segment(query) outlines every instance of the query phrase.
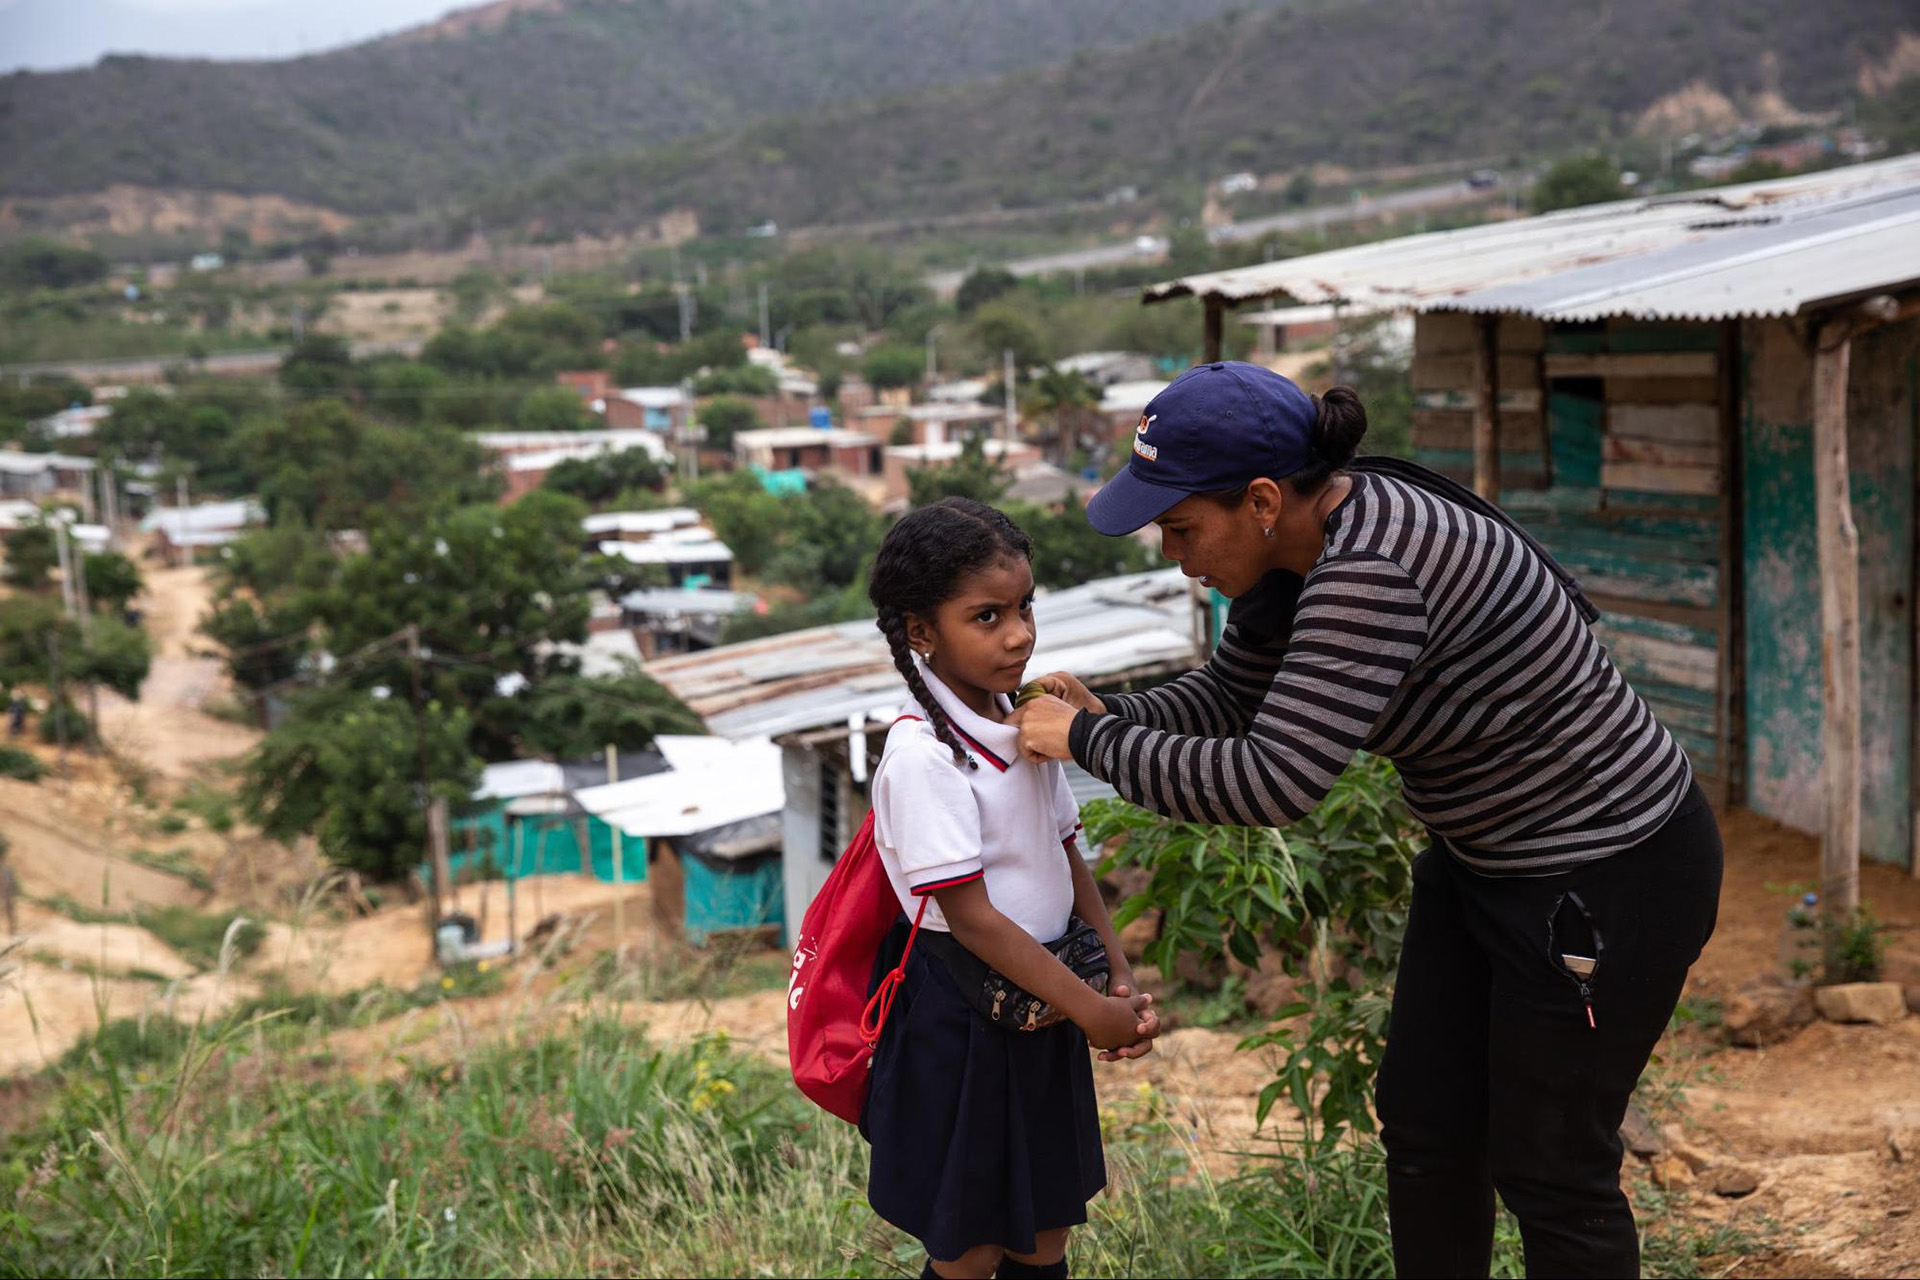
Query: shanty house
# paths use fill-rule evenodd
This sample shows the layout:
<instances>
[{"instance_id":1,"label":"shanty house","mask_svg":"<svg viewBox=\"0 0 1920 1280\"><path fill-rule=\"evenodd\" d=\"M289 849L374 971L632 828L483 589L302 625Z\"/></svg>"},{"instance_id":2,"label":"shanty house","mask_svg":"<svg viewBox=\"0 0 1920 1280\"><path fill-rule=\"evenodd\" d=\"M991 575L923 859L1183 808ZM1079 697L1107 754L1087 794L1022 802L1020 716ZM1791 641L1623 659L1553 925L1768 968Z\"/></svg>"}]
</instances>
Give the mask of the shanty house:
<instances>
[{"instance_id":1,"label":"shanty house","mask_svg":"<svg viewBox=\"0 0 1920 1280\"><path fill-rule=\"evenodd\" d=\"M1920 433L1920 155L1774 180L1580 208L1172 280L1148 289L1148 301L1194 294L1205 304L1209 358L1216 358L1227 309L1266 300L1414 314L1414 457L1494 497L1578 574L1604 615L1596 628L1621 667L1687 749L1713 797L1826 836L1828 906L1850 910L1859 855L1915 866L1917 770L1916 598L1916 438Z\"/></svg>"}]
</instances>

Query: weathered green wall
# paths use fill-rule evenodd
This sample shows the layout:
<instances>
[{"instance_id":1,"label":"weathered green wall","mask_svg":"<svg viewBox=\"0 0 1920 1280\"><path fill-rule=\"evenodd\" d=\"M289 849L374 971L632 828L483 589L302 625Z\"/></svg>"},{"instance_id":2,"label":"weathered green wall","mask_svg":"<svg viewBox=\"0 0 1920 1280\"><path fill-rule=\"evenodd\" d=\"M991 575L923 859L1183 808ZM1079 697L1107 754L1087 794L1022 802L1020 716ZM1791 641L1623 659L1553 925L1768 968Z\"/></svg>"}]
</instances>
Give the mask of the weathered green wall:
<instances>
[{"instance_id":1,"label":"weathered green wall","mask_svg":"<svg viewBox=\"0 0 1920 1280\"><path fill-rule=\"evenodd\" d=\"M1818 831L1825 821L1821 779L1823 711L1821 613L1813 484L1811 360L1792 331L1782 322L1748 324L1743 400L1745 597L1747 650L1748 797L1751 808L1802 830ZM1915 378L1920 352L1920 324L1912 322L1871 332L1854 342L1848 404L1851 493L1860 541L1862 680L1862 853L1875 859L1908 864L1912 848L1912 767Z\"/></svg>"}]
</instances>

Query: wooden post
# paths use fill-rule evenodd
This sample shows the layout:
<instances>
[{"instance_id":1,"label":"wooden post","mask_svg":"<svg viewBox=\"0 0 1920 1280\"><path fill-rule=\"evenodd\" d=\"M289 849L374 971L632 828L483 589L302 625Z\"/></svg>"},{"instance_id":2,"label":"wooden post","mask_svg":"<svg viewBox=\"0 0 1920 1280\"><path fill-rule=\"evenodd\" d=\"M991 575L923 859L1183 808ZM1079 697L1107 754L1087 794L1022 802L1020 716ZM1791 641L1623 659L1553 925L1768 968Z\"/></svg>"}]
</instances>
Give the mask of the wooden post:
<instances>
[{"instance_id":1,"label":"wooden post","mask_svg":"<svg viewBox=\"0 0 1920 1280\"><path fill-rule=\"evenodd\" d=\"M1225 300L1217 296L1209 295L1204 298L1204 333L1202 363L1218 362L1222 357Z\"/></svg>"},{"instance_id":2,"label":"wooden post","mask_svg":"<svg viewBox=\"0 0 1920 1280\"><path fill-rule=\"evenodd\" d=\"M1723 320L1719 333L1718 398L1721 467L1718 686L1715 715L1723 793L1717 800L1722 806L1745 802L1745 739L1744 498L1742 422L1740 401L1742 386L1742 320Z\"/></svg>"},{"instance_id":3,"label":"wooden post","mask_svg":"<svg viewBox=\"0 0 1920 1280\"><path fill-rule=\"evenodd\" d=\"M614 903L614 932L616 956L624 938L624 894L622 831L618 825L610 823L612 844L612 874L616 892ZM608 784L619 782L618 758L615 744L606 745L606 759Z\"/></svg>"},{"instance_id":4,"label":"wooden post","mask_svg":"<svg viewBox=\"0 0 1920 1280\"><path fill-rule=\"evenodd\" d=\"M1847 427L1847 399L1851 334L1842 326L1822 326L1814 330L1813 392L1817 543L1822 605L1823 673L1823 770L1826 809L1822 858L1822 895L1826 920L1835 926L1850 920L1858 904L1861 743L1858 535L1851 511Z\"/></svg>"},{"instance_id":5,"label":"wooden post","mask_svg":"<svg viewBox=\"0 0 1920 1280\"><path fill-rule=\"evenodd\" d=\"M1500 485L1498 381L1498 333L1499 315L1478 317L1476 328L1476 393L1472 426L1474 489L1479 496L1490 502L1498 502Z\"/></svg>"},{"instance_id":6,"label":"wooden post","mask_svg":"<svg viewBox=\"0 0 1920 1280\"><path fill-rule=\"evenodd\" d=\"M508 813L510 836L509 843L512 850L512 869L507 878L508 929L510 948L509 954L516 954L518 946L517 923L517 883L523 838L523 824Z\"/></svg>"},{"instance_id":7,"label":"wooden post","mask_svg":"<svg viewBox=\"0 0 1920 1280\"><path fill-rule=\"evenodd\" d=\"M434 874L440 889L445 892L448 905L453 911L458 909L458 898L450 870L449 848L450 826L447 800L443 797L433 797L428 810L429 834Z\"/></svg>"}]
</instances>

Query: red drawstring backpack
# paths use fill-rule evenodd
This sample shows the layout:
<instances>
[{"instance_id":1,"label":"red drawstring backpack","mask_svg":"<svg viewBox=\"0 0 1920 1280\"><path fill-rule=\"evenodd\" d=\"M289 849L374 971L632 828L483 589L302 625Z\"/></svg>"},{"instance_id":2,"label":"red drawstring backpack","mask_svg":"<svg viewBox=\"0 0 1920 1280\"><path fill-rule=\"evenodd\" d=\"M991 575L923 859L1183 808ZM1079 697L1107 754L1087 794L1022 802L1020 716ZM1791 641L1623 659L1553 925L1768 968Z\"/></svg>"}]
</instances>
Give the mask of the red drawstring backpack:
<instances>
[{"instance_id":1,"label":"red drawstring backpack","mask_svg":"<svg viewBox=\"0 0 1920 1280\"><path fill-rule=\"evenodd\" d=\"M800 1090L823 1109L851 1123L859 1123L867 1088L871 1060L913 946L928 900L923 896L899 964L886 974L869 1000L867 986L880 945L900 912L900 904L889 881L874 838L874 816L870 812L803 916L796 944L788 992L789 1055L792 1073Z\"/></svg>"}]
</instances>

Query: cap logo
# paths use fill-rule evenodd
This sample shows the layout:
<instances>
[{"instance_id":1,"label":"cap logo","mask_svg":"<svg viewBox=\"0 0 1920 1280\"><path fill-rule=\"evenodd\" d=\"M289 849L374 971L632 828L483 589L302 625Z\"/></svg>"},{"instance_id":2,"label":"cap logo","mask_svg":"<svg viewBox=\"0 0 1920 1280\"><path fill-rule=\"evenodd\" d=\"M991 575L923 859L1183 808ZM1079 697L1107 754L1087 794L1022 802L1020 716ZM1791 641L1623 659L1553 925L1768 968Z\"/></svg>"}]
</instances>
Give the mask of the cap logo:
<instances>
[{"instance_id":1,"label":"cap logo","mask_svg":"<svg viewBox=\"0 0 1920 1280\"><path fill-rule=\"evenodd\" d=\"M1136 428L1136 434L1132 447L1134 453L1150 461L1157 460L1158 451L1157 446L1145 442L1142 438L1158 415L1149 415L1143 412Z\"/></svg>"}]
</instances>

